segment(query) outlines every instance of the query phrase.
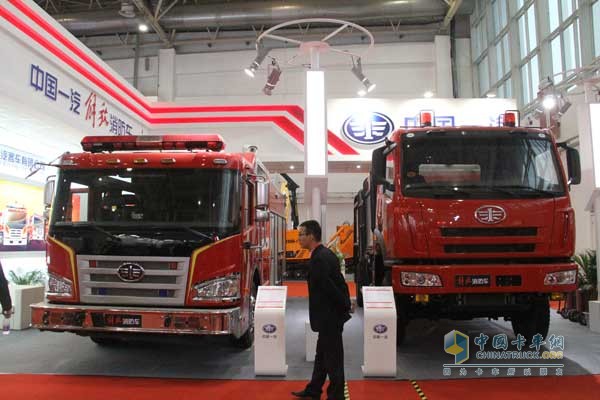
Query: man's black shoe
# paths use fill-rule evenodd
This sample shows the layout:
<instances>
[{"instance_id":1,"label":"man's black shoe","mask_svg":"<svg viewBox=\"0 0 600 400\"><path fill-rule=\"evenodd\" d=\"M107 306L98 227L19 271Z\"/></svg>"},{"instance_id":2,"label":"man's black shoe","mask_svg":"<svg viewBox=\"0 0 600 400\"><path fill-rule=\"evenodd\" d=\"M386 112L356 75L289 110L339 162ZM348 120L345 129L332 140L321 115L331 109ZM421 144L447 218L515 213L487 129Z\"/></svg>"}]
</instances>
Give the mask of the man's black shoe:
<instances>
[{"instance_id":1,"label":"man's black shoe","mask_svg":"<svg viewBox=\"0 0 600 400\"><path fill-rule=\"evenodd\" d=\"M305 391L307 390L303 390L301 391L295 392L291 392L292 395L300 398L304 398L314 400L320 400L320 395L316 395L312 393Z\"/></svg>"}]
</instances>

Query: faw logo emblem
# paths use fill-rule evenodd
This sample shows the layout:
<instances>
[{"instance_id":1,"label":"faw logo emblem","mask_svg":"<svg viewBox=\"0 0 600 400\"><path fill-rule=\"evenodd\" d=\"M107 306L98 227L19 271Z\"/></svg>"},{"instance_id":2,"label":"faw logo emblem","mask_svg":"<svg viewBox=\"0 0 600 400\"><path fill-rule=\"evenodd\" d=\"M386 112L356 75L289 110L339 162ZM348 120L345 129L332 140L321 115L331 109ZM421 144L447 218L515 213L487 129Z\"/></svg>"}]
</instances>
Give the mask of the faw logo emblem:
<instances>
[{"instance_id":1,"label":"faw logo emblem","mask_svg":"<svg viewBox=\"0 0 600 400\"><path fill-rule=\"evenodd\" d=\"M124 263L117 269L117 274L120 279L125 282L137 282L141 280L144 276L144 270L142 266L138 264L132 263Z\"/></svg>"},{"instance_id":2,"label":"faw logo emblem","mask_svg":"<svg viewBox=\"0 0 600 400\"><path fill-rule=\"evenodd\" d=\"M354 114L347 118L342 127L342 132L346 138L356 143L368 145L383 142L386 138L394 129L394 125L391 119L387 116L381 113L375 112L365 112L367 113Z\"/></svg>"},{"instance_id":3,"label":"faw logo emblem","mask_svg":"<svg viewBox=\"0 0 600 400\"><path fill-rule=\"evenodd\" d=\"M478 208L475 212L475 219L479 222L485 224L496 224L501 222L505 220L507 215L505 211L502 207L496 206L492 206L488 205Z\"/></svg>"}]
</instances>

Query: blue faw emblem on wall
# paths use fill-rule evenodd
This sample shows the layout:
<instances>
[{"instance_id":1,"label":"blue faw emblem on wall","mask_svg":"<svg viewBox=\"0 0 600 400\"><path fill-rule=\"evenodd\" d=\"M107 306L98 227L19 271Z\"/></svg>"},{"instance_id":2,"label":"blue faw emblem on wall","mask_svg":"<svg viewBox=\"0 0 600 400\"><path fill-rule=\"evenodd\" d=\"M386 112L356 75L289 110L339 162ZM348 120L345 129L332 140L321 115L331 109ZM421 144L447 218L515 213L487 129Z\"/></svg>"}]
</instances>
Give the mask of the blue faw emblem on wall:
<instances>
[{"instance_id":1,"label":"blue faw emblem on wall","mask_svg":"<svg viewBox=\"0 0 600 400\"><path fill-rule=\"evenodd\" d=\"M343 135L351 141L356 143L368 145L383 142L386 138L394 129L394 125L391 119L387 116L381 113L375 112L367 112L354 114L347 118L343 124L342 129Z\"/></svg>"}]
</instances>

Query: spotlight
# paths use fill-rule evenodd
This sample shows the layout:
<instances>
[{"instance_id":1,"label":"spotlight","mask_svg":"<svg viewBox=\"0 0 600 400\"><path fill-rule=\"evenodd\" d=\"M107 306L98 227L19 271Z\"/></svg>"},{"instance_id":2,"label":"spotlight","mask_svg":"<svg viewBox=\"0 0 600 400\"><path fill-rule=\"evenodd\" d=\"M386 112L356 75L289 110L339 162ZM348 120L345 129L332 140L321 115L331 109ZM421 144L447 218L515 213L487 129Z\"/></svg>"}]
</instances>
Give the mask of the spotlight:
<instances>
[{"instance_id":1,"label":"spotlight","mask_svg":"<svg viewBox=\"0 0 600 400\"><path fill-rule=\"evenodd\" d=\"M362 90L358 91L358 95L362 97L368 93L369 93L375 89L376 85L369 80L364 74L362 69L361 58L357 58L355 63L353 57L353 66L351 70L358 80L365 86L366 92Z\"/></svg>"},{"instance_id":2,"label":"spotlight","mask_svg":"<svg viewBox=\"0 0 600 400\"><path fill-rule=\"evenodd\" d=\"M118 12L118 14L125 18L135 18L136 14L135 13L134 5L129 1L124 0L121 4L121 8Z\"/></svg>"},{"instance_id":3,"label":"spotlight","mask_svg":"<svg viewBox=\"0 0 600 400\"><path fill-rule=\"evenodd\" d=\"M267 81L263 89L263 93L268 96L272 95L272 92L276 86L280 78L282 72L276 60L277 59L272 59L271 67L271 71L270 71L268 76Z\"/></svg>"},{"instance_id":4,"label":"spotlight","mask_svg":"<svg viewBox=\"0 0 600 400\"><path fill-rule=\"evenodd\" d=\"M486 97L489 98L494 98L496 97L496 93L494 92L490 92L486 94Z\"/></svg>"},{"instance_id":5,"label":"spotlight","mask_svg":"<svg viewBox=\"0 0 600 400\"><path fill-rule=\"evenodd\" d=\"M572 105L571 101L570 103L562 93L559 98L560 102L559 112L558 112L561 116L565 114L571 106Z\"/></svg>"},{"instance_id":6,"label":"spotlight","mask_svg":"<svg viewBox=\"0 0 600 400\"><path fill-rule=\"evenodd\" d=\"M149 28L148 27L146 24L140 23L142 24L139 24L138 28L140 32L147 32Z\"/></svg>"},{"instance_id":7,"label":"spotlight","mask_svg":"<svg viewBox=\"0 0 600 400\"><path fill-rule=\"evenodd\" d=\"M363 97L367 94L367 91L366 90L361 88L357 92L358 96Z\"/></svg>"},{"instance_id":8,"label":"spotlight","mask_svg":"<svg viewBox=\"0 0 600 400\"><path fill-rule=\"evenodd\" d=\"M423 96L426 98L432 98L434 95L435 94L431 91L426 91Z\"/></svg>"},{"instance_id":9,"label":"spotlight","mask_svg":"<svg viewBox=\"0 0 600 400\"><path fill-rule=\"evenodd\" d=\"M247 75L252 78L255 78L255 73L258 69L268 54L271 49L264 48L261 43L257 43L256 47L257 51L256 57L249 67L244 70Z\"/></svg>"}]
</instances>

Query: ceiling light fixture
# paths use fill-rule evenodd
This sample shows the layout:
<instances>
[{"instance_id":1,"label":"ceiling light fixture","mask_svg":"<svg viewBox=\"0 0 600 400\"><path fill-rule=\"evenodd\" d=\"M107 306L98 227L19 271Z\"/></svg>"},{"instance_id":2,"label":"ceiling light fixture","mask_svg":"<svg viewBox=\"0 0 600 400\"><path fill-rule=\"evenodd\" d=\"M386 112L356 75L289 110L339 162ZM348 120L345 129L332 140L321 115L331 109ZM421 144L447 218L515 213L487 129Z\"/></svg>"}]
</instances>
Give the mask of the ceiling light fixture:
<instances>
[{"instance_id":1,"label":"ceiling light fixture","mask_svg":"<svg viewBox=\"0 0 600 400\"><path fill-rule=\"evenodd\" d=\"M352 59L353 65L351 71L356 77L364 86L366 90L362 89L358 90L358 95L362 97L374 90L377 84L372 83L364 74L362 69L361 58L357 58L355 62L354 56Z\"/></svg>"},{"instance_id":2,"label":"ceiling light fixture","mask_svg":"<svg viewBox=\"0 0 600 400\"><path fill-rule=\"evenodd\" d=\"M244 70L244 71L249 77L253 78L255 77L255 73L258 69L268 54L270 49L266 48L259 42L256 46L257 54L254 60L249 67Z\"/></svg>"},{"instance_id":3,"label":"ceiling light fixture","mask_svg":"<svg viewBox=\"0 0 600 400\"><path fill-rule=\"evenodd\" d=\"M266 95L271 96L272 92L275 88L280 78L282 72L276 59L272 58L271 66L267 81L263 89L263 93Z\"/></svg>"}]
</instances>

